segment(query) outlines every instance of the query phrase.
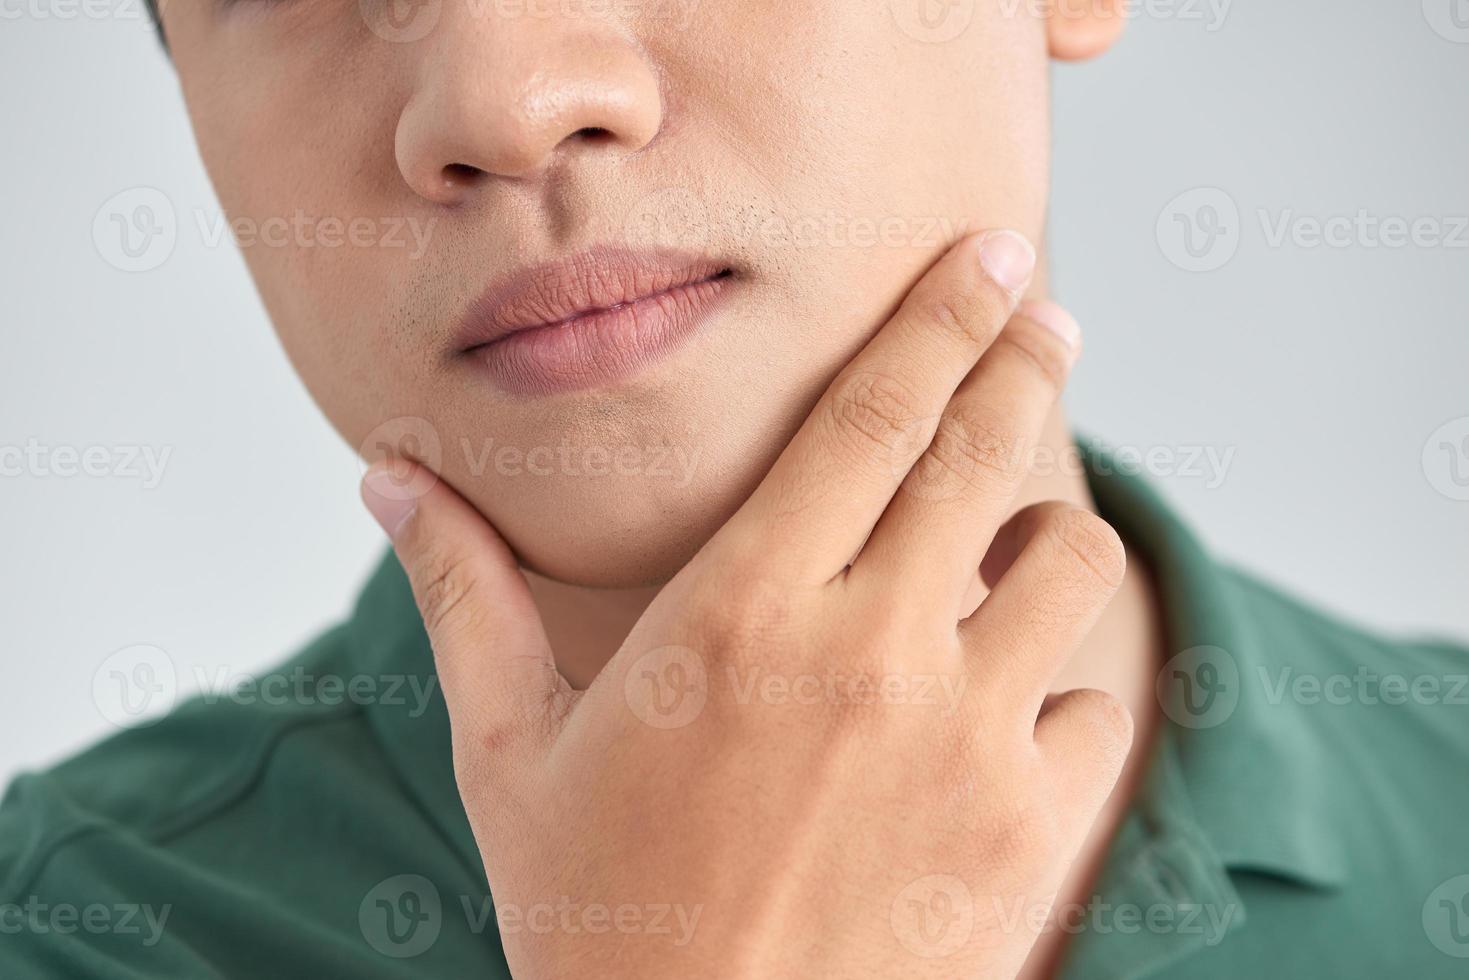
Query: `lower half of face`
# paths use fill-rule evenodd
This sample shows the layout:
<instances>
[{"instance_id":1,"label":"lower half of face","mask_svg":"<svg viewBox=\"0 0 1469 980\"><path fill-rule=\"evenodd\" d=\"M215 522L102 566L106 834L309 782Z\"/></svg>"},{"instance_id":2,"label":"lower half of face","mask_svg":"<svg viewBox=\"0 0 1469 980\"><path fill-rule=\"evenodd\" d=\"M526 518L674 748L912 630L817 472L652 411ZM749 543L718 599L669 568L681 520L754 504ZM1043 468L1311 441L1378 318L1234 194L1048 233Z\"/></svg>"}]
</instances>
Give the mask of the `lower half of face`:
<instances>
[{"instance_id":1,"label":"lower half of face","mask_svg":"<svg viewBox=\"0 0 1469 980\"><path fill-rule=\"evenodd\" d=\"M490 519L531 569L569 583L614 587L662 582L684 564L751 492L834 376L884 322L922 271L958 237L984 227L1013 227L1037 240L1044 221L1048 97L1043 28L1022 10L910 0L743 0L739 4L673 0L524 4L408 5L423 17L374 22L373 2L232 0L228 8L178 4L167 25L204 158L283 343L312 393L344 437L370 459L394 452L423 460Z\"/></svg>"}]
</instances>

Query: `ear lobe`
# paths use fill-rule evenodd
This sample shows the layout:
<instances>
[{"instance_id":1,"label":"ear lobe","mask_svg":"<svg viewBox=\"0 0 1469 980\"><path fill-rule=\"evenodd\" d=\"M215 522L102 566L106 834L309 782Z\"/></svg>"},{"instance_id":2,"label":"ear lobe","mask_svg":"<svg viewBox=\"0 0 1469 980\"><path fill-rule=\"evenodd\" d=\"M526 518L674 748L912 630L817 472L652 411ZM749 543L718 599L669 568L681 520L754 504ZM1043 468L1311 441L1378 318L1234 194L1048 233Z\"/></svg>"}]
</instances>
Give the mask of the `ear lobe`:
<instances>
[{"instance_id":1,"label":"ear lobe","mask_svg":"<svg viewBox=\"0 0 1469 980\"><path fill-rule=\"evenodd\" d=\"M1096 57L1110 48L1120 36L1125 25L1127 0L1045 0L1048 45L1051 58L1066 61L1080 61Z\"/></svg>"}]
</instances>

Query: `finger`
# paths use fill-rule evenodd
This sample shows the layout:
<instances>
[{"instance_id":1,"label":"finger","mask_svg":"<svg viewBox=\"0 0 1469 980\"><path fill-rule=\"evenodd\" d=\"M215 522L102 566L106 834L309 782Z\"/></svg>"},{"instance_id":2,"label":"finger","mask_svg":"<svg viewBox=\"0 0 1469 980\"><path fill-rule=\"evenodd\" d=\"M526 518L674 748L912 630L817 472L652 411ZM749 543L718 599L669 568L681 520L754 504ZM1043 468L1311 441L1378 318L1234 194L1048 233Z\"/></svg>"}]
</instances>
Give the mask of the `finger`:
<instances>
[{"instance_id":1,"label":"finger","mask_svg":"<svg viewBox=\"0 0 1469 980\"><path fill-rule=\"evenodd\" d=\"M891 582L926 583L921 593L954 622L958 620L975 572L1011 508L1029 470L1030 458L1080 348L1080 330L1073 318L1053 302L1026 302L958 388L944 411L932 442L909 472L872 534L853 570L854 586L866 579L888 589Z\"/></svg>"},{"instance_id":2,"label":"finger","mask_svg":"<svg viewBox=\"0 0 1469 980\"><path fill-rule=\"evenodd\" d=\"M1079 830L1089 828L1113 791L1124 767L1133 741L1134 728L1132 715L1120 700L1100 690L1079 689L1048 697L1036 722L1034 740L1056 770L1068 801L1075 804L1071 811Z\"/></svg>"},{"instance_id":3,"label":"finger","mask_svg":"<svg viewBox=\"0 0 1469 980\"><path fill-rule=\"evenodd\" d=\"M375 464L364 477L361 490L364 503L387 533L411 583L415 599L430 638L455 737L456 764L468 763L480 768L506 761L483 758L481 752L508 751L518 743L544 741L556 704L564 700L566 687L555 668L550 645L527 583L510 548L484 518L446 484L415 463L396 459Z\"/></svg>"},{"instance_id":4,"label":"finger","mask_svg":"<svg viewBox=\"0 0 1469 980\"><path fill-rule=\"evenodd\" d=\"M960 637L988 691L1029 719L1035 719L1052 681L1094 625L1124 579L1126 561L1124 548L1115 531L1092 512L1062 502L1046 502L1023 509L1001 529L994 546L1016 551L1017 557L973 615L959 623Z\"/></svg>"},{"instance_id":5,"label":"finger","mask_svg":"<svg viewBox=\"0 0 1469 980\"><path fill-rule=\"evenodd\" d=\"M1015 232L1001 231L967 237L942 257L907 296L897 313L837 377L759 487L726 528L725 535L751 535L767 558L784 559L793 573L809 581L828 581L851 561L912 465L927 444L945 404L1008 319L1033 272L1036 254L1028 242Z\"/></svg>"}]
</instances>

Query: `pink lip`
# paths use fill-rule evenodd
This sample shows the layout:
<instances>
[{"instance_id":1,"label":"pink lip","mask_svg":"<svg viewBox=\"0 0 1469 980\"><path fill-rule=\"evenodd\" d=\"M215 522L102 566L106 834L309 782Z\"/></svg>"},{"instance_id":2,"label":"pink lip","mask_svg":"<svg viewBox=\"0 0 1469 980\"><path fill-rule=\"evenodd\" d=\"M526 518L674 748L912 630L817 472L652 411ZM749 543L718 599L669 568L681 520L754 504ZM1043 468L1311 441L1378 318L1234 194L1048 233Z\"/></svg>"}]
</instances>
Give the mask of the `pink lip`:
<instances>
[{"instance_id":1,"label":"pink lip","mask_svg":"<svg viewBox=\"0 0 1469 980\"><path fill-rule=\"evenodd\" d=\"M693 332L731 281L732 268L709 258L673 252L638 252L604 247L523 270L491 288L471 304L464 317L458 339L459 350L479 360L502 390L521 395L541 395L582 389L623 379L673 351Z\"/></svg>"}]
</instances>

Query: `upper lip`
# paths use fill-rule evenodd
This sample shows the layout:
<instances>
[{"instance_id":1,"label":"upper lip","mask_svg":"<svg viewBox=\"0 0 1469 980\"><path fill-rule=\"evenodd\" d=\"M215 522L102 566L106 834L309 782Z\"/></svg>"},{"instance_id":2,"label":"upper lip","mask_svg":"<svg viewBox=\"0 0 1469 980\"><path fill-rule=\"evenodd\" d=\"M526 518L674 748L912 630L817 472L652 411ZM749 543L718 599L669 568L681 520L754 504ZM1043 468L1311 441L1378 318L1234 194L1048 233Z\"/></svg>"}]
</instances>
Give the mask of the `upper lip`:
<instances>
[{"instance_id":1,"label":"upper lip","mask_svg":"<svg viewBox=\"0 0 1469 980\"><path fill-rule=\"evenodd\" d=\"M518 269L496 282L470 304L462 320L457 346L464 352L485 346L520 331L553 326L658 296L666 292L732 274L732 267L707 256L668 250L643 251L606 247L587 250L567 257Z\"/></svg>"}]
</instances>

